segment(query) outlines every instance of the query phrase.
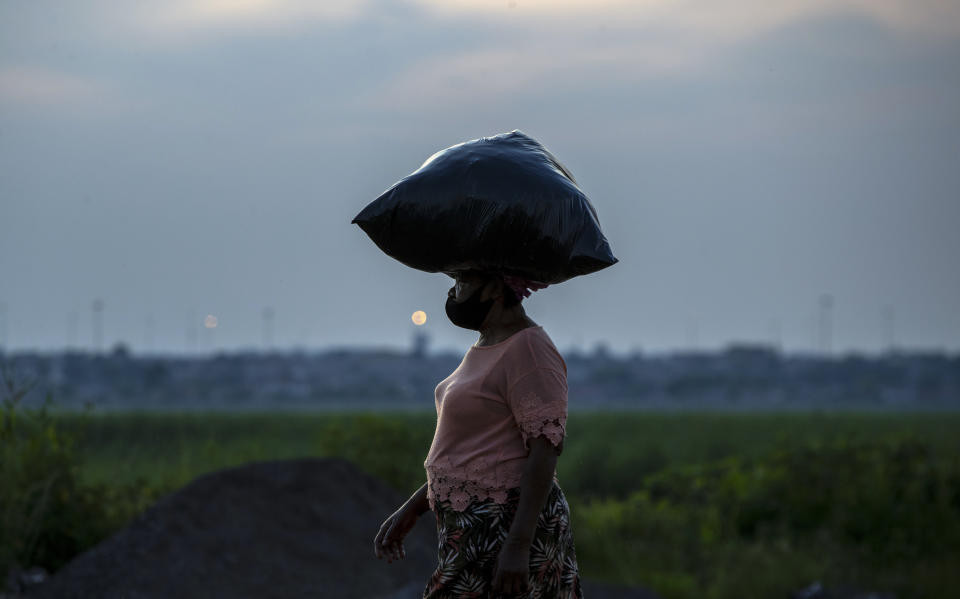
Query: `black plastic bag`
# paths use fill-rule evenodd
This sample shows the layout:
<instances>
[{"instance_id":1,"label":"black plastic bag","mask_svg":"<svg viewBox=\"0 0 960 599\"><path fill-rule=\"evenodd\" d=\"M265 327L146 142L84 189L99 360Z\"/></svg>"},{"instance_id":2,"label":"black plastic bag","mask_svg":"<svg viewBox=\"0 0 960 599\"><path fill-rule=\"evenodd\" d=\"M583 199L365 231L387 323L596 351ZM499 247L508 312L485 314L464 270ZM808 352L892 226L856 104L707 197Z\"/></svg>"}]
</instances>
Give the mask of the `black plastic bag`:
<instances>
[{"instance_id":1,"label":"black plastic bag","mask_svg":"<svg viewBox=\"0 0 960 599\"><path fill-rule=\"evenodd\" d=\"M518 276L550 285L599 270L617 262L599 226L596 210L570 174L542 144L518 130L509 133L468 141L435 153L417 170L393 185L352 219L386 254L409 266L423 271L449 273L473 269Z\"/></svg>"}]
</instances>

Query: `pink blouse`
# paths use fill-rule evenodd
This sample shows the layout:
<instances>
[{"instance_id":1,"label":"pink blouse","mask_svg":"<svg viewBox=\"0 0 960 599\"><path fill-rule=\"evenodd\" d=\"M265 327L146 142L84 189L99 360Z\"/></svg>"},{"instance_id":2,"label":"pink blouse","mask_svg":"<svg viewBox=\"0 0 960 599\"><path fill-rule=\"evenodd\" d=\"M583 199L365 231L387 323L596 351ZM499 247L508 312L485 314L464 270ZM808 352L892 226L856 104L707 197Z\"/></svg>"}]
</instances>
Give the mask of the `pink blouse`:
<instances>
[{"instance_id":1,"label":"pink blouse","mask_svg":"<svg viewBox=\"0 0 960 599\"><path fill-rule=\"evenodd\" d=\"M430 508L436 512L436 503L448 499L455 511L463 511L471 501L489 498L500 504L506 503L508 489L520 486L524 465L529 454L529 440L543 435L552 443L558 456L562 452L567 412L566 364L553 343L541 326L525 328L501 342L488 346L471 346L456 369L435 388L437 421L434 438L424 464L427 476L427 492Z\"/></svg>"}]
</instances>

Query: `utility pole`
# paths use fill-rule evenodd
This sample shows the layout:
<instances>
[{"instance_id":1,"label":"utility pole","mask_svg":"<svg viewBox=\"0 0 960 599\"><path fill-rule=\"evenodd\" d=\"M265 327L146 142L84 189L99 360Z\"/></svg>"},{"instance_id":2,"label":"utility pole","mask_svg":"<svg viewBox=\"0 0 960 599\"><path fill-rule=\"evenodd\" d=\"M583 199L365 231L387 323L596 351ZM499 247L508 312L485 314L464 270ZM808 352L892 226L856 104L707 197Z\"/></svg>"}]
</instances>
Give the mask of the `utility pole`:
<instances>
[{"instance_id":1,"label":"utility pole","mask_svg":"<svg viewBox=\"0 0 960 599\"><path fill-rule=\"evenodd\" d=\"M104 301L98 297L92 303L93 347L94 351L99 354L102 350L103 334L103 323Z\"/></svg>"},{"instance_id":2,"label":"utility pole","mask_svg":"<svg viewBox=\"0 0 960 599\"><path fill-rule=\"evenodd\" d=\"M772 347L778 352L782 350L782 337L780 323L779 319L775 318L770 320L769 325L769 336Z\"/></svg>"},{"instance_id":3,"label":"utility pole","mask_svg":"<svg viewBox=\"0 0 960 599\"><path fill-rule=\"evenodd\" d=\"M153 314L147 314L144 321L144 350L152 353L154 349L155 321Z\"/></svg>"},{"instance_id":4,"label":"utility pole","mask_svg":"<svg viewBox=\"0 0 960 599\"><path fill-rule=\"evenodd\" d=\"M686 322L686 344L689 350L693 350L697 349L699 342L699 328L698 321L694 316Z\"/></svg>"},{"instance_id":5,"label":"utility pole","mask_svg":"<svg viewBox=\"0 0 960 599\"><path fill-rule=\"evenodd\" d=\"M0 350L5 350L8 345L7 313L7 305L5 301L0 301Z\"/></svg>"},{"instance_id":6,"label":"utility pole","mask_svg":"<svg viewBox=\"0 0 960 599\"><path fill-rule=\"evenodd\" d=\"M893 352L896 348L896 333L895 324L896 315L894 306L888 304L883 307L882 314L882 322L883 340L885 348L888 352Z\"/></svg>"},{"instance_id":7,"label":"utility pole","mask_svg":"<svg viewBox=\"0 0 960 599\"><path fill-rule=\"evenodd\" d=\"M215 330L218 324L218 320L216 316L209 314L204 319L204 327L206 331L206 335L207 349L209 353L214 353L216 349L215 342Z\"/></svg>"},{"instance_id":8,"label":"utility pole","mask_svg":"<svg viewBox=\"0 0 960 599\"><path fill-rule=\"evenodd\" d=\"M67 313L66 324L66 348L69 352L76 348L77 341L77 336L79 317L78 313L74 310L72 310Z\"/></svg>"},{"instance_id":9,"label":"utility pole","mask_svg":"<svg viewBox=\"0 0 960 599\"><path fill-rule=\"evenodd\" d=\"M191 353L195 352L197 345L197 335L195 311L192 310L187 313L187 325L185 333L186 346L185 347L187 353Z\"/></svg>"},{"instance_id":10,"label":"utility pole","mask_svg":"<svg viewBox=\"0 0 960 599\"><path fill-rule=\"evenodd\" d=\"M825 355L830 355L832 351L832 333L833 317L832 313L834 304L834 300L832 295L828 293L823 293L819 299L819 344L821 353Z\"/></svg>"},{"instance_id":11,"label":"utility pole","mask_svg":"<svg viewBox=\"0 0 960 599\"><path fill-rule=\"evenodd\" d=\"M274 321L275 313L274 308L270 306L267 306L262 309L262 342L264 351L268 351L272 350L274 330Z\"/></svg>"}]
</instances>

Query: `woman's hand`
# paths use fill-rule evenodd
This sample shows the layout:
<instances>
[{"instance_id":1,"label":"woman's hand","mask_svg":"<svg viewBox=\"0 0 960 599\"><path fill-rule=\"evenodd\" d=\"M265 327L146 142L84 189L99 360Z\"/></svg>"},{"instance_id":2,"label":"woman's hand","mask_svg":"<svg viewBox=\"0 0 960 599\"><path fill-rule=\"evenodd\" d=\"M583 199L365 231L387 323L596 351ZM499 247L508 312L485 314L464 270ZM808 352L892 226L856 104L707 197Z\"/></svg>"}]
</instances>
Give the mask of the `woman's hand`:
<instances>
[{"instance_id":1,"label":"woman's hand","mask_svg":"<svg viewBox=\"0 0 960 599\"><path fill-rule=\"evenodd\" d=\"M403 544L403 540L417 522L418 517L414 510L405 504L385 520L381 526L374 540L374 548L377 558L387 557L388 563L405 557L405 550Z\"/></svg>"},{"instance_id":2,"label":"woman's hand","mask_svg":"<svg viewBox=\"0 0 960 599\"><path fill-rule=\"evenodd\" d=\"M524 593L529 591L529 561L530 551L529 544L519 542L515 542L508 538L502 545L494 571L491 590L494 594L499 593L508 597Z\"/></svg>"}]
</instances>

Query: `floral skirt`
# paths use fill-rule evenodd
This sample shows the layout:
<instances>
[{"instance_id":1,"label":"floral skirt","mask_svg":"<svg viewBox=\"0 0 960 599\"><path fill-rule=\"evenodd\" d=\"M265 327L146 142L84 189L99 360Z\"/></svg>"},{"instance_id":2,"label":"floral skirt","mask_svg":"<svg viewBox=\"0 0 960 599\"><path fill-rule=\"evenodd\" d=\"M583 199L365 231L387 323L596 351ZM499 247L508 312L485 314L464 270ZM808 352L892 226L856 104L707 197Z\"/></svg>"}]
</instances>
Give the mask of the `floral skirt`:
<instances>
[{"instance_id":1,"label":"floral skirt","mask_svg":"<svg viewBox=\"0 0 960 599\"><path fill-rule=\"evenodd\" d=\"M491 592L492 578L502 544L507 536L519 503L520 488L508 489L507 504L498 504L489 499L471 502L463 512L455 512L447 501L435 504L438 535L438 564L423 593L423 599L495 599L498 595ZM570 520L569 506L560 487L555 480L538 518L538 523L531 545L529 567L529 592L514 596L518 599L583 599Z\"/></svg>"}]
</instances>

